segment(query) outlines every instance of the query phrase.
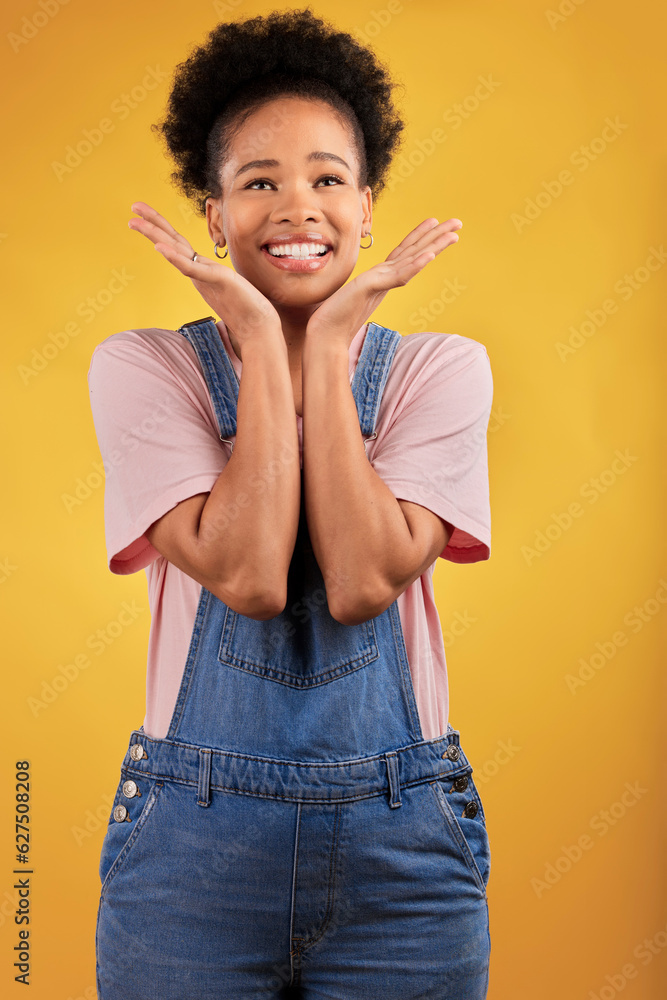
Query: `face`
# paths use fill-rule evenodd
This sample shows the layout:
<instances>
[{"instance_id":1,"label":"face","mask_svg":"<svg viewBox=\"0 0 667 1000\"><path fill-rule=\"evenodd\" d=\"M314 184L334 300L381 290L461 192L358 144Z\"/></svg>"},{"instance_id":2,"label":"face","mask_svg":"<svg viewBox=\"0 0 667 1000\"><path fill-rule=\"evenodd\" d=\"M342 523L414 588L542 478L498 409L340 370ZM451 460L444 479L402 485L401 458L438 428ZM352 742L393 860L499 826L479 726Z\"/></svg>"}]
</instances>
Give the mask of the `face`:
<instances>
[{"instance_id":1,"label":"face","mask_svg":"<svg viewBox=\"0 0 667 1000\"><path fill-rule=\"evenodd\" d=\"M347 281L357 262L361 237L372 230L372 199L369 185L360 189L357 183L358 162L349 132L327 104L289 96L273 100L249 116L232 144L229 158L221 170L222 197L206 201L209 236L221 246L227 244L232 267L255 286L278 308L313 310ZM332 248L322 257L292 261L287 256L274 257L266 250L266 244L283 236L289 237L287 244L326 244Z\"/></svg>"}]
</instances>

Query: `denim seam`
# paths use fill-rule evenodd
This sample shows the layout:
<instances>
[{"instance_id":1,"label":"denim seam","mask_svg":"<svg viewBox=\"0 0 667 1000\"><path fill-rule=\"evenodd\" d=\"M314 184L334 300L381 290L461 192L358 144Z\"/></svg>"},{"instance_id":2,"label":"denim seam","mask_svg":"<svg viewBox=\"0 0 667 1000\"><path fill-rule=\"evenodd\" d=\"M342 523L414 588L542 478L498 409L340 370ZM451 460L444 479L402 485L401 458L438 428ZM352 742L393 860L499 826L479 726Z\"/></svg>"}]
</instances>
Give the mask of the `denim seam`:
<instances>
[{"instance_id":1,"label":"denim seam","mask_svg":"<svg viewBox=\"0 0 667 1000\"><path fill-rule=\"evenodd\" d=\"M214 391L209 391L220 434L223 438L236 433L236 421L234 411L237 405L239 380L225 349L214 321L212 317L198 323L190 324L187 334L182 327L181 332L192 345L204 371L205 379ZM233 407L229 406L229 398L224 389L223 382L213 360L213 352L218 354L226 380L227 386L232 395ZM206 380L206 372L210 378Z\"/></svg>"},{"instance_id":2,"label":"denim seam","mask_svg":"<svg viewBox=\"0 0 667 1000\"><path fill-rule=\"evenodd\" d=\"M176 736L183 715L191 682L194 676L194 666L203 630L203 625L207 614L210 592L202 585L198 602L193 630L176 703L173 711L167 736ZM167 739L167 742L173 742Z\"/></svg>"},{"instance_id":3,"label":"denim seam","mask_svg":"<svg viewBox=\"0 0 667 1000\"><path fill-rule=\"evenodd\" d=\"M301 819L301 803L299 803L297 811L292 878L290 909L290 960L291 972L290 985L299 985L300 981L300 945L294 948L293 943L296 940L293 935L296 900L296 892L299 856L299 842Z\"/></svg>"},{"instance_id":4,"label":"denim seam","mask_svg":"<svg viewBox=\"0 0 667 1000\"><path fill-rule=\"evenodd\" d=\"M210 805L210 785L211 765L211 749L200 748L199 755L199 770L198 785L197 804L206 807Z\"/></svg>"},{"instance_id":5,"label":"denim seam","mask_svg":"<svg viewBox=\"0 0 667 1000\"><path fill-rule=\"evenodd\" d=\"M275 764L279 766L287 765L292 768L310 768L314 766L319 770L346 767L351 764L376 762L380 765L384 764L385 751L362 758L355 758L342 761L286 761L282 759L262 757L257 755L217 749L210 747L211 753L236 760ZM430 744L435 753L439 753L442 746L456 745L461 748L455 729L448 733L428 741L423 740L393 749L399 755ZM143 735L143 739L151 744L168 746L198 752L201 745L172 740L168 738L156 739ZM461 751L461 764L459 768L473 770L465 755ZM130 763L121 766L138 773L149 773L137 768ZM145 745L137 740L135 744ZM452 734L452 740L447 739ZM150 759L147 753L145 759Z\"/></svg>"},{"instance_id":6,"label":"denim seam","mask_svg":"<svg viewBox=\"0 0 667 1000\"><path fill-rule=\"evenodd\" d=\"M445 798L447 794L437 782L429 783L440 809L446 820L447 824L459 846L465 861L478 887L486 899L486 887L472 850L459 824L456 816L451 806Z\"/></svg>"},{"instance_id":7,"label":"denim seam","mask_svg":"<svg viewBox=\"0 0 667 1000\"><path fill-rule=\"evenodd\" d=\"M389 612L389 618L400 671L401 685L405 696L411 728L410 733L416 741L423 739L423 735L419 719L417 707L411 694L411 687L407 683L405 671L409 671L409 664L402 654L405 649L404 638L403 642L403 649L399 646L398 635L394 614L399 615L396 598Z\"/></svg>"},{"instance_id":8,"label":"denim seam","mask_svg":"<svg viewBox=\"0 0 667 1000\"><path fill-rule=\"evenodd\" d=\"M135 822L135 826L127 840L114 860L106 875L100 891L100 901L104 898L112 879L120 868L143 830L157 800L163 785L163 781L158 781L149 792L147 800Z\"/></svg>"},{"instance_id":9,"label":"denim seam","mask_svg":"<svg viewBox=\"0 0 667 1000\"><path fill-rule=\"evenodd\" d=\"M354 802L377 797L387 797L387 788L386 784L377 791L349 796L341 796L334 798L304 798L274 793L270 794L242 789L232 786L218 785L211 782L210 786L211 790L240 794L270 800L274 799L296 803L323 804L343 804L349 802ZM401 788L411 788L428 782L432 783L441 779L451 780L464 774L469 765L464 766L442 773L432 773L413 780L401 782ZM162 781L194 787L198 785L198 779L185 779L156 772L134 769L128 767L126 772L143 777L158 778Z\"/></svg>"},{"instance_id":10,"label":"denim seam","mask_svg":"<svg viewBox=\"0 0 667 1000\"><path fill-rule=\"evenodd\" d=\"M299 937L295 937L290 940L302 942L298 947L300 961L301 955L321 939L330 923L333 912L333 907L335 883L335 870L340 836L341 820L341 806L337 803L334 814L334 828L330 853L327 904L322 924L318 933L314 936L307 939Z\"/></svg>"},{"instance_id":11,"label":"denim seam","mask_svg":"<svg viewBox=\"0 0 667 1000\"><path fill-rule=\"evenodd\" d=\"M225 665L245 672L255 676L259 676L276 683L280 683L284 686L299 689L309 689L316 688L343 678L356 671L364 668L378 658L379 652L375 654L351 659L326 672L312 676L316 679L299 684L291 683L281 678L290 677L296 678L300 676L284 670L279 671L261 664L256 664L249 660L243 660L237 656L231 656L224 660L219 657L219 661ZM280 676L271 676L275 674Z\"/></svg>"},{"instance_id":12,"label":"denim seam","mask_svg":"<svg viewBox=\"0 0 667 1000\"><path fill-rule=\"evenodd\" d=\"M387 768L387 773L389 789L389 804L392 809L402 806L401 797L401 786L397 755L394 751L390 751L385 754L385 760Z\"/></svg>"}]
</instances>

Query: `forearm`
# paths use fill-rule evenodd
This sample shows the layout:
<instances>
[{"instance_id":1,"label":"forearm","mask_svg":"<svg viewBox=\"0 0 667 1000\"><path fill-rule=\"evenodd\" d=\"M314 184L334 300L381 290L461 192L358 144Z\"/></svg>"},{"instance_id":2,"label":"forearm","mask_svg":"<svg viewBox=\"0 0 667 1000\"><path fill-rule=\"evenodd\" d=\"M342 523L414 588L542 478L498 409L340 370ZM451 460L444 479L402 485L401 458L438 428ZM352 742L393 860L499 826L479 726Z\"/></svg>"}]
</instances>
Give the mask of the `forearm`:
<instances>
[{"instance_id":1,"label":"forearm","mask_svg":"<svg viewBox=\"0 0 667 1000\"><path fill-rule=\"evenodd\" d=\"M384 603L385 596L400 581L392 576L397 571L396 552L407 552L411 542L410 530L397 500L372 467L367 457L348 374L348 350L343 343L307 335L303 356L303 456L306 517L314 552L324 578L330 612L333 617L350 624L373 617ZM387 538L394 540L393 552L387 548Z\"/></svg>"},{"instance_id":2,"label":"forearm","mask_svg":"<svg viewBox=\"0 0 667 1000\"><path fill-rule=\"evenodd\" d=\"M293 393L284 339L276 334L246 341L243 347L243 366L238 395L236 437L232 454L213 487L201 514L198 533L199 542L213 557L212 574L229 582L234 591L270 604L286 600L287 575L298 527L300 496L299 452Z\"/></svg>"}]
</instances>

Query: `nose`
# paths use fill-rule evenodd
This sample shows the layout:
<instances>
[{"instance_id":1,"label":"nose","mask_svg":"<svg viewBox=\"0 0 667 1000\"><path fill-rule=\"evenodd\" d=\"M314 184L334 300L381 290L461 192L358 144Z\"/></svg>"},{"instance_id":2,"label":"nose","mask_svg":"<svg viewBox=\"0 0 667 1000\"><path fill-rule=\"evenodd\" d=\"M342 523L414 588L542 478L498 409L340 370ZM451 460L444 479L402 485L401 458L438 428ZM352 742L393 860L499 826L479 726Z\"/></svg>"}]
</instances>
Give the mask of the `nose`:
<instances>
[{"instance_id":1,"label":"nose","mask_svg":"<svg viewBox=\"0 0 667 1000\"><path fill-rule=\"evenodd\" d=\"M313 201L314 194L306 182L301 185L297 182L286 186L283 190L278 205L274 207L271 220L275 224L288 223L296 227L309 222L316 222L322 219L322 213L316 207Z\"/></svg>"}]
</instances>

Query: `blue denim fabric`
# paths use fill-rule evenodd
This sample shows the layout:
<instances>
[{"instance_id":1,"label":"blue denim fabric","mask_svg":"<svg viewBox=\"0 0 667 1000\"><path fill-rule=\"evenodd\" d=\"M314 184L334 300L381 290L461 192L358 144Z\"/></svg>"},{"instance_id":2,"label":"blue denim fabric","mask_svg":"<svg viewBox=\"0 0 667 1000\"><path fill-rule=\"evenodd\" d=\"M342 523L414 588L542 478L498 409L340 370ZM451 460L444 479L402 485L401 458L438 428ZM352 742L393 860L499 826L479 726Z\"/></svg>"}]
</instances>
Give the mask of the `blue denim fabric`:
<instances>
[{"instance_id":1,"label":"blue denim fabric","mask_svg":"<svg viewBox=\"0 0 667 1000\"><path fill-rule=\"evenodd\" d=\"M101 888L96 938L98 1000L482 1000L487 996L490 950L487 889L491 857L484 810L457 729L423 740L397 604L358 626L341 626L328 612L324 582L311 548L303 505L289 576L286 609L273 619L259 622L236 613L202 586L183 677L167 736L153 740L141 728L131 733L100 857ZM211 392L222 440L235 435L238 380L212 318L179 328L194 346ZM370 322L352 384L363 437L372 436L383 391L400 334Z\"/></svg>"}]
</instances>

